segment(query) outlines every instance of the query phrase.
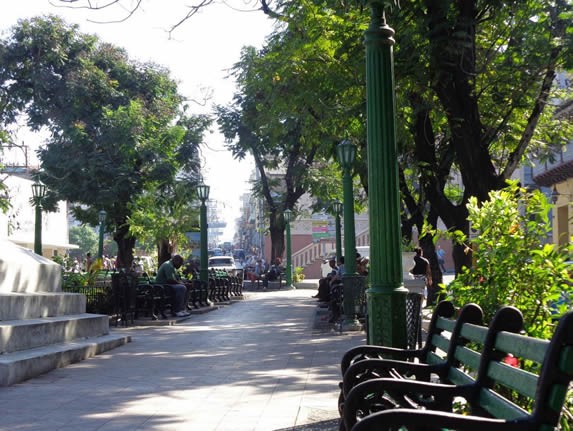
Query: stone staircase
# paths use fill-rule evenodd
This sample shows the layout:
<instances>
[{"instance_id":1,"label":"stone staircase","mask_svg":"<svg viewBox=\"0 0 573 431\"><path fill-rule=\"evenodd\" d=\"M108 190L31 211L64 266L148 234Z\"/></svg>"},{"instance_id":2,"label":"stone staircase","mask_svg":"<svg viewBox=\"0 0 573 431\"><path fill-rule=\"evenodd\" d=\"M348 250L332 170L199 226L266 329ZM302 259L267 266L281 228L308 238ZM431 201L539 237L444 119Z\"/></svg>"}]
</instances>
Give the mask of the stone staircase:
<instances>
[{"instance_id":1,"label":"stone staircase","mask_svg":"<svg viewBox=\"0 0 573 431\"><path fill-rule=\"evenodd\" d=\"M51 261L6 241L1 241L0 246L0 269L2 276L0 283L0 386L8 386L42 374L56 368L85 359L129 342L131 337L110 333L108 316L85 313L86 307L85 295L61 292L61 268Z\"/></svg>"},{"instance_id":2,"label":"stone staircase","mask_svg":"<svg viewBox=\"0 0 573 431\"><path fill-rule=\"evenodd\" d=\"M292 264L294 268L299 267L305 268L318 260L322 260L329 253L335 251L335 241L323 241L316 243L312 243L304 247L292 254ZM369 245L369 229L367 228L356 235L356 246L364 246Z\"/></svg>"}]
</instances>

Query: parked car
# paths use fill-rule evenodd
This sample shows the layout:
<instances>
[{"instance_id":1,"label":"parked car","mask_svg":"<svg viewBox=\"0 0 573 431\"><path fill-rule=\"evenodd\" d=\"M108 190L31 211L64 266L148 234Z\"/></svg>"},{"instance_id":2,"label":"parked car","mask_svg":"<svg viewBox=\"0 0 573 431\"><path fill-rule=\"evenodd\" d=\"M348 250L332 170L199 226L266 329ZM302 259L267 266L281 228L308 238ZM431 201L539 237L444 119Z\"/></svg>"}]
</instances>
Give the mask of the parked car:
<instances>
[{"instance_id":1,"label":"parked car","mask_svg":"<svg viewBox=\"0 0 573 431\"><path fill-rule=\"evenodd\" d=\"M233 275L238 275L242 272L242 268L238 268L233 257L231 256L213 256L208 259L208 267L209 269L213 268L221 270L224 270Z\"/></svg>"}]
</instances>

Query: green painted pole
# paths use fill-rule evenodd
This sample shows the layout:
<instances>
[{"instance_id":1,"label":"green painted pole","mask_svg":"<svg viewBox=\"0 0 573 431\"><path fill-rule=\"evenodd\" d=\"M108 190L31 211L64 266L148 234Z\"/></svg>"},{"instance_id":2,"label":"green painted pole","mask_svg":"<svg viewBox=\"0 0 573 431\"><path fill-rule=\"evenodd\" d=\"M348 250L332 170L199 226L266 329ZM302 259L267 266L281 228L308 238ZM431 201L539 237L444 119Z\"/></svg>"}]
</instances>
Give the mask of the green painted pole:
<instances>
[{"instance_id":1,"label":"green painted pole","mask_svg":"<svg viewBox=\"0 0 573 431\"><path fill-rule=\"evenodd\" d=\"M42 256L42 206L39 200L40 199L36 199L35 206L35 225L34 248L34 253Z\"/></svg>"},{"instance_id":2,"label":"green painted pole","mask_svg":"<svg viewBox=\"0 0 573 431\"><path fill-rule=\"evenodd\" d=\"M102 221L100 221L99 230L98 252L98 258L102 260L103 255L103 251L104 233L105 223Z\"/></svg>"},{"instance_id":3,"label":"green painted pole","mask_svg":"<svg viewBox=\"0 0 573 431\"><path fill-rule=\"evenodd\" d=\"M335 216L335 224L336 246L336 256L337 264L340 260L341 255L342 257L342 244L341 221L340 212L337 212Z\"/></svg>"},{"instance_id":4,"label":"green painted pole","mask_svg":"<svg viewBox=\"0 0 573 431\"><path fill-rule=\"evenodd\" d=\"M202 198L200 209L200 271L199 269L200 280L208 284L209 280L208 271L208 238L207 209L206 202Z\"/></svg>"},{"instance_id":5,"label":"green painted pole","mask_svg":"<svg viewBox=\"0 0 573 431\"><path fill-rule=\"evenodd\" d=\"M343 287L343 307L344 319L342 323L342 329L346 331L358 331L363 328L357 318L357 303L364 281L364 277L360 276L356 273L356 246L354 214L354 206L353 183L351 172L353 163L355 158L355 146L348 141L344 141L336 147L343 171L343 201L344 223L344 272L342 277Z\"/></svg>"},{"instance_id":6,"label":"green painted pole","mask_svg":"<svg viewBox=\"0 0 573 431\"><path fill-rule=\"evenodd\" d=\"M394 32L386 23L384 11L384 3L380 0L371 0L369 4L371 11L371 19L369 27L365 33L367 104L367 131L370 241L370 258L371 262L369 276L370 287L367 292L369 335L369 344L402 348L406 347L406 299L407 289L403 288L401 253L401 236L397 150L395 134L395 97L393 56Z\"/></svg>"},{"instance_id":7,"label":"green painted pole","mask_svg":"<svg viewBox=\"0 0 573 431\"><path fill-rule=\"evenodd\" d=\"M354 204L353 187L351 171L350 167L343 167L343 188L344 220L344 246L345 250L344 275L356 275L356 256L354 209Z\"/></svg>"},{"instance_id":8,"label":"green painted pole","mask_svg":"<svg viewBox=\"0 0 573 431\"><path fill-rule=\"evenodd\" d=\"M292 283L292 255L291 236L291 232L290 221L287 221L285 226L286 230L286 288L292 288L293 284Z\"/></svg>"}]
</instances>

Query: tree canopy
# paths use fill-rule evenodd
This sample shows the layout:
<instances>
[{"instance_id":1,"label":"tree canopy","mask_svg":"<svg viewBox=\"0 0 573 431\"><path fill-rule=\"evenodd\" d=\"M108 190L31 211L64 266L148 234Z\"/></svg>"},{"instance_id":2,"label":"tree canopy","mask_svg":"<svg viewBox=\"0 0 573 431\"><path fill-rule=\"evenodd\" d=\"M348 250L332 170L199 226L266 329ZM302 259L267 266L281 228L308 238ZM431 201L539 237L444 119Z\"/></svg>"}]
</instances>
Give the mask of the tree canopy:
<instances>
[{"instance_id":1,"label":"tree canopy","mask_svg":"<svg viewBox=\"0 0 573 431\"><path fill-rule=\"evenodd\" d=\"M39 152L42 168L40 177L53 194L74 204L72 209L77 220L96 225L98 210L106 209L107 222L119 247L118 258L122 265L130 266L135 238L129 231L129 217L143 194L167 187L183 172L196 183L199 175L198 148L210 120L203 116L191 117L182 110L182 98L177 91L177 84L166 69L155 64L135 62L121 49L100 41L94 36L81 33L77 26L69 25L54 16L20 21L7 40L3 41L0 60L2 88L9 95L16 113L26 116L29 126L34 129L47 128L51 134L47 143Z\"/></svg>"}]
</instances>

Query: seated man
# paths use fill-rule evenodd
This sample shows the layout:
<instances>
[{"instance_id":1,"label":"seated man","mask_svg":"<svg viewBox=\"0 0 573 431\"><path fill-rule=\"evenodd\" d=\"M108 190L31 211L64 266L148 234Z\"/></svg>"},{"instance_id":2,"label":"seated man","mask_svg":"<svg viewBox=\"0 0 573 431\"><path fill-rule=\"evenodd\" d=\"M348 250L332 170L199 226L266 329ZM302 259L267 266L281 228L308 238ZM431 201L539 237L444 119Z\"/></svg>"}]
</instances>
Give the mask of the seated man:
<instances>
[{"instance_id":1,"label":"seated man","mask_svg":"<svg viewBox=\"0 0 573 431\"><path fill-rule=\"evenodd\" d=\"M155 281L159 284L169 285L173 292L172 314L173 314L177 317L182 317L189 316L190 313L186 312L188 298L187 291L187 287L183 284L177 271L183 264L183 258L179 255L175 255L169 260L163 263L158 269Z\"/></svg>"},{"instance_id":2,"label":"seated man","mask_svg":"<svg viewBox=\"0 0 573 431\"><path fill-rule=\"evenodd\" d=\"M332 278L337 275L338 268L336 264L336 260L334 258L329 260L329 265L332 271L325 277L319 279L319 283L318 292L313 298L318 298L319 301L328 302L330 299L330 283Z\"/></svg>"}]
</instances>

